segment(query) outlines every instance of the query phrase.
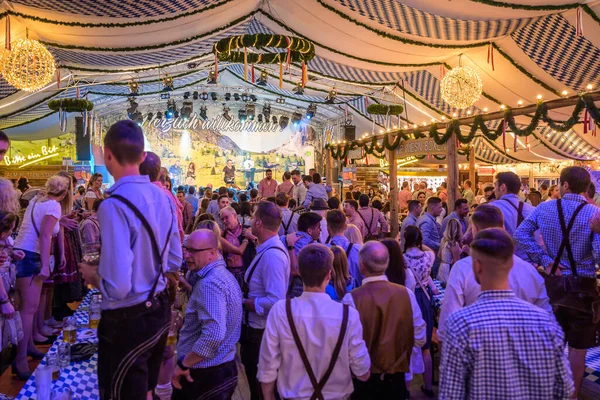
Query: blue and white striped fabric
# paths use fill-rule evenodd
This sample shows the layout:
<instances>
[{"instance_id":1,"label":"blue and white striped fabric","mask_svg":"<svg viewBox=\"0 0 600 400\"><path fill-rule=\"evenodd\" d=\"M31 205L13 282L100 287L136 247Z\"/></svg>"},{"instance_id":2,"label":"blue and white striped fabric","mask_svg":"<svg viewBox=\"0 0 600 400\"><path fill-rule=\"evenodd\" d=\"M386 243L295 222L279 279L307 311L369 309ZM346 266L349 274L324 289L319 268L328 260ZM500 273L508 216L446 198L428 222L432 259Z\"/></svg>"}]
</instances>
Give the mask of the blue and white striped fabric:
<instances>
[{"instance_id":1,"label":"blue and white striped fabric","mask_svg":"<svg viewBox=\"0 0 600 400\"><path fill-rule=\"evenodd\" d=\"M517 161L506 156L500 152L493 148L493 147L480 137L476 137L473 141L475 148L475 155L478 160L492 164L507 164L516 163Z\"/></svg>"},{"instance_id":2,"label":"blue and white striped fabric","mask_svg":"<svg viewBox=\"0 0 600 400\"><path fill-rule=\"evenodd\" d=\"M316 56L308 63L310 72L319 74L323 76L350 82L359 82L377 84L393 84L399 81L404 77L403 73L386 72L363 69L350 66L338 63Z\"/></svg>"},{"instance_id":3,"label":"blue and white striped fabric","mask_svg":"<svg viewBox=\"0 0 600 400\"><path fill-rule=\"evenodd\" d=\"M386 27L402 33L434 39L457 41L470 41L485 40L505 36L539 19L539 17L507 20L462 20L440 16L425 12L401 3L396 0L332 0L337 4L345 7L349 10Z\"/></svg>"},{"instance_id":4,"label":"blue and white striped fabric","mask_svg":"<svg viewBox=\"0 0 600 400\"><path fill-rule=\"evenodd\" d=\"M162 17L166 14L176 14L203 8L223 2L223 0L154 0L150 1L128 0L113 1L105 0L81 0L73 1L51 0L11 0L11 3L15 3L30 7L34 7L39 9L81 15L121 18L137 18Z\"/></svg>"},{"instance_id":5,"label":"blue and white striped fabric","mask_svg":"<svg viewBox=\"0 0 600 400\"><path fill-rule=\"evenodd\" d=\"M564 132L553 132L551 128L546 126L538 129L538 137L544 140L545 143L552 146L562 153L577 159L585 159L598 158L594 155L598 154L598 150L586 141L574 131Z\"/></svg>"},{"instance_id":6,"label":"blue and white striped fabric","mask_svg":"<svg viewBox=\"0 0 600 400\"><path fill-rule=\"evenodd\" d=\"M600 83L600 50L584 37L577 37L575 28L563 17L559 14L553 14L546 17L513 33L512 37L518 46L541 68L547 73L571 89L577 91L583 90L591 82L596 88Z\"/></svg>"},{"instance_id":7,"label":"blue and white striped fabric","mask_svg":"<svg viewBox=\"0 0 600 400\"><path fill-rule=\"evenodd\" d=\"M17 92L18 90L11 85L2 77L0 77L0 99L7 97Z\"/></svg>"}]
</instances>

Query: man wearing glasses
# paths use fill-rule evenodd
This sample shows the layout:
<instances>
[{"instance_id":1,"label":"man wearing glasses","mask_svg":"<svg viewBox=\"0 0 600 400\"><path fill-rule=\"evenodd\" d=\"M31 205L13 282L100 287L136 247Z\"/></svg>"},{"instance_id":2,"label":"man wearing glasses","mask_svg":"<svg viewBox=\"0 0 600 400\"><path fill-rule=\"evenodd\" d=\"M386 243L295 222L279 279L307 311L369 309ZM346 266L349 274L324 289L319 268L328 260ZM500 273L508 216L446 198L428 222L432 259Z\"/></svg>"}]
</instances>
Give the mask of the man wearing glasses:
<instances>
[{"instance_id":1,"label":"man wearing glasses","mask_svg":"<svg viewBox=\"0 0 600 400\"><path fill-rule=\"evenodd\" d=\"M218 250L218 238L211 230L202 229L192 232L182 250L190 270L197 274L199 278L194 285L185 314L184 324L181 330L177 349L178 361L172 379L174 389L172 399L177 400L197 398L199 393L211 393L212 398L231 398L237 385L238 377L237 368L235 363L236 345L240 337L242 316L242 293L237 281L226 268L226 264Z\"/></svg>"}]
</instances>

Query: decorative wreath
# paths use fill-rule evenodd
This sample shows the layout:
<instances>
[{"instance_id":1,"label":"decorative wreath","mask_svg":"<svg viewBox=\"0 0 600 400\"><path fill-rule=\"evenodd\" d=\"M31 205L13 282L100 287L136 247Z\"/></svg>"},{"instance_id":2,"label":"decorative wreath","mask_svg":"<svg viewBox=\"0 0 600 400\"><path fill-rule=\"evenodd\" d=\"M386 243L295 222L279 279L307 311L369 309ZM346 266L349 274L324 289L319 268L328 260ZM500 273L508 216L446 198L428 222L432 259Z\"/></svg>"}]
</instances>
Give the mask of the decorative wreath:
<instances>
[{"instance_id":1,"label":"decorative wreath","mask_svg":"<svg viewBox=\"0 0 600 400\"><path fill-rule=\"evenodd\" d=\"M314 44L308 40L292 36L265 34L255 34L251 35L241 35L233 36L220 40L213 45L213 53L217 56L218 60L236 63L261 64L276 64L290 62L307 62L313 59L315 55L315 51ZM248 53L244 51L235 51L239 49L251 48L250 47L260 51L266 48L287 49L284 52Z\"/></svg>"},{"instance_id":2,"label":"decorative wreath","mask_svg":"<svg viewBox=\"0 0 600 400\"><path fill-rule=\"evenodd\" d=\"M85 99L71 98L63 98L65 99L52 100L48 102L48 106L51 110L55 111L72 112L78 112L91 111L95 105L93 103Z\"/></svg>"},{"instance_id":3,"label":"decorative wreath","mask_svg":"<svg viewBox=\"0 0 600 400\"><path fill-rule=\"evenodd\" d=\"M367 109L367 113L374 115L391 115L396 116L401 115L404 110L403 105L397 105L375 104L370 104Z\"/></svg>"}]
</instances>

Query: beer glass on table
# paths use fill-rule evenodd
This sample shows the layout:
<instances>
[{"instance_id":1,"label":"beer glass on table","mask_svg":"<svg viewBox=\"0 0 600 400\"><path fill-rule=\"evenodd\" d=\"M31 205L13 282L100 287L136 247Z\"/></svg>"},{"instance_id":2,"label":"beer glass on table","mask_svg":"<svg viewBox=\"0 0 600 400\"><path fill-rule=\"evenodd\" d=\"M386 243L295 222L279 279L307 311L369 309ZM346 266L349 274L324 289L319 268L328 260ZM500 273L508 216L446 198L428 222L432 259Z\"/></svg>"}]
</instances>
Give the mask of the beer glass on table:
<instances>
[{"instance_id":1,"label":"beer glass on table","mask_svg":"<svg viewBox=\"0 0 600 400\"><path fill-rule=\"evenodd\" d=\"M101 242L95 242L83 244L82 249L82 262L94 266L98 266L100 260ZM88 285L88 289L94 288L90 285Z\"/></svg>"},{"instance_id":2,"label":"beer glass on table","mask_svg":"<svg viewBox=\"0 0 600 400\"><path fill-rule=\"evenodd\" d=\"M63 341L70 344L74 344L77 339L77 329L76 322L75 318L71 317L63 318Z\"/></svg>"}]
</instances>

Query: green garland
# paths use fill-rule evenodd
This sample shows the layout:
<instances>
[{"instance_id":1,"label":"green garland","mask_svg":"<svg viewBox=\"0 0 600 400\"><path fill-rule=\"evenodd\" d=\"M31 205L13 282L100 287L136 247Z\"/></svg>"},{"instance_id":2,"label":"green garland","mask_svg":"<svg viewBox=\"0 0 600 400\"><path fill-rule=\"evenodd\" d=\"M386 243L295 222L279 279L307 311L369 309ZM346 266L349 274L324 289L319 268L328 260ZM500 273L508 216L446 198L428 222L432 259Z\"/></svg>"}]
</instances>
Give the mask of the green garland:
<instances>
[{"instance_id":1,"label":"green garland","mask_svg":"<svg viewBox=\"0 0 600 400\"><path fill-rule=\"evenodd\" d=\"M48 108L54 111L59 111L61 110L67 112L78 112L91 111L95 105L92 102L82 98L62 98L64 99L52 100L48 102Z\"/></svg>"},{"instance_id":2,"label":"green garland","mask_svg":"<svg viewBox=\"0 0 600 400\"><path fill-rule=\"evenodd\" d=\"M308 62L314 58L315 54L314 44L307 40L301 38L282 35L266 34L255 34L251 35L237 35L222 39L216 42L213 46L213 52L220 60L234 63L265 64L277 64L286 62L287 55L287 51L272 53L245 53L241 51L232 51L234 50L251 47L260 50L267 48L289 49L290 61L295 62Z\"/></svg>"},{"instance_id":3,"label":"green garland","mask_svg":"<svg viewBox=\"0 0 600 400\"><path fill-rule=\"evenodd\" d=\"M402 114L405 108L401 105L397 105L375 104L370 104L367 108L367 113L374 115L388 115L397 116Z\"/></svg>"}]
</instances>

